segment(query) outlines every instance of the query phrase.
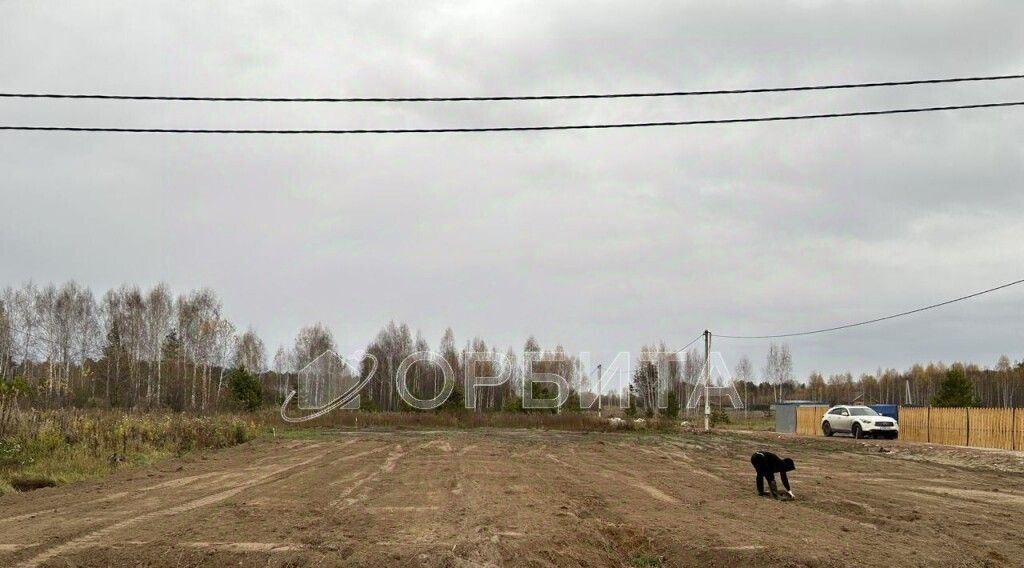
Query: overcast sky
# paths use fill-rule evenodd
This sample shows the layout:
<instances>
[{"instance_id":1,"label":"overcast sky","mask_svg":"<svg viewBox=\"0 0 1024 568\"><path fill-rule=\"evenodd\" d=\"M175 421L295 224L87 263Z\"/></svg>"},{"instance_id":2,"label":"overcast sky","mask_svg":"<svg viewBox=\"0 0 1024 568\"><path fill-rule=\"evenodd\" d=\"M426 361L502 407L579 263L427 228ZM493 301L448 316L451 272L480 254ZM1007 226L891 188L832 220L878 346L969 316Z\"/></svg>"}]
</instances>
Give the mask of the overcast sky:
<instances>
[{"instance_id":1,"label":"overcast sky","mask_svg":"<svg viewBox=\"0 0 1024 568\"><path fill-rule=\"evenodd\" d=\"M594 352L594 361L662 339L678 348L706 328L722 334L759 334L817 328L908 309L1024 277L1024 109L1006 108L825 121L581 132L309 137L0 133L0 286L74 279L99 291L125 283L168 283L178 292L209 285L221 294L228 318L257 330L272 349L291 342L300 326L320 320L332 327L342 351L359 349L390 319L407 322L435 344L447 325L461 342L475 335L517 350L531 333L545 346ZM424 96L534 94L754 87L1024 72L1024 2L543 2L0 2L0 91L247 96ZM677 99L427 104L262 104L0 100L0 124L228 128L438 127L676 120L1024 100L1024 80L995 83ZM927 313L852 331L790 341L797 375L905 367L917 361L970 360L991 366L1001 353L1024 359L1024 291L1023 286ZM761 368L766 344L716 341L730 365L744 352Z\"/></svg>"}]
</instances>

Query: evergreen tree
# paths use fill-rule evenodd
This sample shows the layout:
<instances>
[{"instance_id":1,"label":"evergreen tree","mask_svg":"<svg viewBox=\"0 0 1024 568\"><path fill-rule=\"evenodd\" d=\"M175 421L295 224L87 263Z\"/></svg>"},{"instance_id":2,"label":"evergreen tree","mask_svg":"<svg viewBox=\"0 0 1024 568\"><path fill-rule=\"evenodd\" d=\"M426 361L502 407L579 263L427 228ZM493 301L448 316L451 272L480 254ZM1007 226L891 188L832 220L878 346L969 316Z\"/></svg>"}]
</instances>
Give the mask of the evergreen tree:
<instances>
[{"instance_id":1,"label":"evergreen tree","mask_svg":"<svg viewBox=\"0 0 1024 568\"><path fill-rule=\"evenodd\" d=\"M236 403L243 408L250 411L258 409L262 403L262 387L258 379L244 368L235 368L230 371L227 378L232 395Z\"/></svg>"},{"instance_id":2,"label":"evergreen tree","mask_svg":"<svg viewBox=\"0 0 1024 568\"><path fill-rule=\"evenodd\" d=\"M673 389L668 392L667 397L667 405L664 414L670 418L674 418L678 417L680 409L677 392Z\"/></svg>"},{"instance_id":3,"label":"evergreen tree","mask_svg":"<svg viewBox=\"0 0 1024 568\"><path fill-rule=\"evenodd\" d=\"M945 378L940 385L939 391L931 399L931 405L939 407L958 407L975 406L978 402L973 385L967 378L963 370L957 366L948 370Z\"/></svg>"}]
</instances>

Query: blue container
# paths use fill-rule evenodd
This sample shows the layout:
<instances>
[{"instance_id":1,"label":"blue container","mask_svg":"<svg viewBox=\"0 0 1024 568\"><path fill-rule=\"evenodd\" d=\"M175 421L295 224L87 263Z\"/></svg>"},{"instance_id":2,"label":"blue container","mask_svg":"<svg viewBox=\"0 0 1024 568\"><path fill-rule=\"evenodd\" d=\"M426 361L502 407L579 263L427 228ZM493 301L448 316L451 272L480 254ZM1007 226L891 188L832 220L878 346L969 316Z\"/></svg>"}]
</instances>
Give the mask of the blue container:
<instances>
[{"instance_id":1,"label":"blue container","mask_svg":"<svg viewBox=\"0 0 1024 568\"><path fill-rule=\"evenodd\" d=\"M869 407L881 415L891 418L898 421L898 405L892 404L876 404Z\"/></svg>"}]
</instances>

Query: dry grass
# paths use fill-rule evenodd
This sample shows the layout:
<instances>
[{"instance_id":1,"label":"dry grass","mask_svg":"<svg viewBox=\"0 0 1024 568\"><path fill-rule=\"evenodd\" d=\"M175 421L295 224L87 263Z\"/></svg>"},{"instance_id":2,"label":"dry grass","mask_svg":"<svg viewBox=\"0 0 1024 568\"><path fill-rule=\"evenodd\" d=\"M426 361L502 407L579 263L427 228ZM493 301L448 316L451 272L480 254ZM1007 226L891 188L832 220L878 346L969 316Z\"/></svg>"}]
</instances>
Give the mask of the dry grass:
<instances>
[{"instance_id":1,"label":"dry grass","mask_svg":"<svg viewBox=\"0 0 1024 568\"><path fill-rule=\"evenodd\" d=\"M730 423L716 424L716 428L731 430L760 431L775 431L775 417L764 417L762 412L755 413L751 413L745 418L741 415L738 416L734 415L730 417Z\"/></svg>"},{"instance_id":2,"label":"dry grass","mask_svg":"<svg viewBox=\"0 0 1024 568\"><path fill-rule=\"evenodd\" d=\"M61 484L104 475L120 467L149 464L162 458L202 449L226 447L251 440L259 434L260 428L253 420L233 415L217 415L205 417L184 414L162 413L133 414L120 412L67 410L41 411L30 410L17 413L0 442L0 494L12 490L27 490Z\"/></svg>"}]
</instances>

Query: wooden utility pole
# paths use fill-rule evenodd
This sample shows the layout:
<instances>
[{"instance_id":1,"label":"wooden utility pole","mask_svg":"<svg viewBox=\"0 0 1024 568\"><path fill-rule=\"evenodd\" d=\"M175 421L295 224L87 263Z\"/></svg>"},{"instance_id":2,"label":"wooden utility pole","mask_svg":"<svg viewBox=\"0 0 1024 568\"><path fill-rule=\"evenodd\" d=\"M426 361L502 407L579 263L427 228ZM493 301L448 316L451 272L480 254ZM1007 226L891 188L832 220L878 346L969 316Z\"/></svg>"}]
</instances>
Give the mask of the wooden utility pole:
<instances>
[{"instance_id":1,"label":"wooden utility pole","mask_svg":"<svg viewBox=\"0 0 1024 568\"><path fill-rule=\"evenodd\" d=\"M598 417L601 418L601 414L602 404L601 400L602 394L602 365L598 364L597 368L598 372L598 387L597 391L598 401Z\"/></svg>"},{"instance_id":2,"label":"wooden utility pole","mask_svg":"<svg viewBox=\"0 0 1024 568\"><path fill-rule=\"evenodd\" d=\"M705 330L704 334L705 338L705 353L704 376L704 399L705 403L704 414L704 425L705 431L710 431L710 416L711 412L709 395L710 377L710 364L711 334L709 330Z\"/></svg>"},{"instance_id":3,"label":"wooden utility pole","mask_svg":"<svg viewBox=\"0 0 1024 568\"><path fill-rule=\"evenodd\" d=\"M749 423L747 409L748 411L747 382L750 382L744 378L744 392L743 396L744 400L743 399L744 413L744 421L747 422L747 426L749 429Z\"/></svg>"}]
</instances>

